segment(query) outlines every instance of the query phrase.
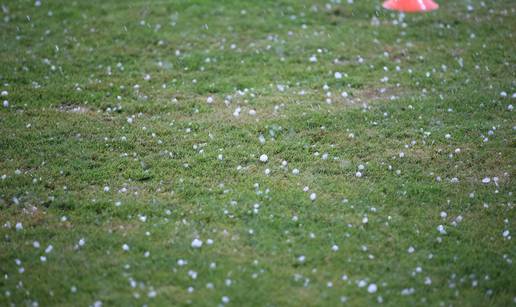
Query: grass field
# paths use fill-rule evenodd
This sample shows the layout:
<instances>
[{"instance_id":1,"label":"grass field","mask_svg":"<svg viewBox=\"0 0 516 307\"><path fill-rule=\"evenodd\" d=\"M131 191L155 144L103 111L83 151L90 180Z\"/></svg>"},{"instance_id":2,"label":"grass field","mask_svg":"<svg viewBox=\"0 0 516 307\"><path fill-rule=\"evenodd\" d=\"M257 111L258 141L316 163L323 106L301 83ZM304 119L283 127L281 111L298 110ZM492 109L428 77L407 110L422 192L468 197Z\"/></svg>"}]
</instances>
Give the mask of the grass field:
<instances>
[{"instance_id":1,"label":"grass field","mask_svg":"<svg viewBox=\"0 0 516 307\"><path fill-rule=\"evenodd\" d=\"M512 0L473 0L439 1L441 9L430 14L402 15L383 10L379 0L197 1L2 0L0 28L0 209L0 306L169 306L173 305L292 306L512 306L516 305L516 246L512 237L516 232L515 190L516 124L512 106L516 103L516 3Z\"/></svg>"}]
</instances>

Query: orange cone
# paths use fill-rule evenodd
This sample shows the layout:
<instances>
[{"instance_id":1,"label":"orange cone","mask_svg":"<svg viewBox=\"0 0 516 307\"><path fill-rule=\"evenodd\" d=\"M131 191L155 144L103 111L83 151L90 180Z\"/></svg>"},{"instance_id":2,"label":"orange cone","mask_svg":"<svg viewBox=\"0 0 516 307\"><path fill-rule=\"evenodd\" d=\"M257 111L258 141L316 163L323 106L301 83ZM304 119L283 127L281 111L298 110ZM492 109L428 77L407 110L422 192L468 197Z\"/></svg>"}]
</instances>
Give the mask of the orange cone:
<instances>
[{"instance_id":1,"label":"orange cone","mask_svg":"<svg viewBox=\"0 0 516 307\"><path fill-rule=\"evenodd\" d=\"M439 5L431 0L388 0L383 3L383 6L385 9L411 13L416 12L425 12L432 11L438 9Z\"/></svg>"}]
</instances>

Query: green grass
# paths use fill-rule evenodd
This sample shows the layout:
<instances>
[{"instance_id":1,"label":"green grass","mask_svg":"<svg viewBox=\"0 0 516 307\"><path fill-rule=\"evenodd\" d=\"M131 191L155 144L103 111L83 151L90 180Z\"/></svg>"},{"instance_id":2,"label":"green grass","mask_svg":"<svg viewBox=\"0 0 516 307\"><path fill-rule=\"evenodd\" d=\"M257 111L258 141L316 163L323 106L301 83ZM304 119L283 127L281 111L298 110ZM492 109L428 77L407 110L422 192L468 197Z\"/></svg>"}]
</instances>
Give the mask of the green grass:
<instances>
[{"instance_id":1,"label":"green grass","mask_svg":"<svg viewBox=\"0 0 516 307\"><path fill-rule=\"evenodd\" d=\"M220 305L226 296L232 306L366 306L381 304L388 306L507 306L516 304L516 246L511 238L516 232L514 201L515 121L511 106L516 102L516 6L513 0L484 1L474 0L440 1L441 10L428 14L403 16L380 9L380 1L250 1L231 0L219 1L52 1L4 0L0 34L0 88L9 107L0 107L0 305L87 306L100 302L108 306ZM196 237L205 242L200 249L190 247ZM375 294L367 291L371 283L377 286ZM269 156L266 163L258 161L261 154ZM363 164L362 177L355 175ZM345 76L336 80L335 71ZM437 231L442 224L447 234ZM240 116L232 115L240 107Z\"/></svg>"}]
</instances>

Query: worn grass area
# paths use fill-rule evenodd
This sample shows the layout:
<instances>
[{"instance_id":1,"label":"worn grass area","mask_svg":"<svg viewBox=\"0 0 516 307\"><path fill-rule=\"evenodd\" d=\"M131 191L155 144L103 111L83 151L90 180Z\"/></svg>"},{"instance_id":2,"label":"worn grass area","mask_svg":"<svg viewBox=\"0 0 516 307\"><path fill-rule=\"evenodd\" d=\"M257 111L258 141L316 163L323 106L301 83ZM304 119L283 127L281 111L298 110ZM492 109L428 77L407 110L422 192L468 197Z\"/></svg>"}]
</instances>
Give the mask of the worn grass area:
<instances>
[{"instance_id":1,"label":"worn grass area","mask_svg":"<svg viewBox=\"0 0 516 307\"><path fill-rule=\"evenodd\" d=\"M484 1L473 0L439 1L442 9L430 14L405 16L381 10L379 1L251 1L47 1L3 0L0 27L0 89L4 106L0 111L0 305L152 305L317 306L352 305L507 306L516 304L516 247L511 237L516 231L514 202L515 120L511 107L516 101L516 3L512 0ZM203 241L202 248L191 247L194 238Z\"/></svg>"}]
</instances>

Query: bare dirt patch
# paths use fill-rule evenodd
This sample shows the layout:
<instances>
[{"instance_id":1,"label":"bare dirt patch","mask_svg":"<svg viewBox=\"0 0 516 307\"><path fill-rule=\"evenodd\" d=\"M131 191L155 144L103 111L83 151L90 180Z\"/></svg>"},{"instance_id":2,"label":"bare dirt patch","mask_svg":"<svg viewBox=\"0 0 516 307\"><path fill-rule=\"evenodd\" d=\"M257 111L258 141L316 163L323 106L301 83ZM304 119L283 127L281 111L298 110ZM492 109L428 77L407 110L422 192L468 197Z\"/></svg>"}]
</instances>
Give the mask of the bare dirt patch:
<instances>
[{"instance_id":1,"label":"bare dirt patch","mask_svg":"<svg viewBox=\"0 0 516 307\"><path fill-rule=\"evenodd\" d=\"M369 103L377 101L394 100L399 98L405 94L406 94L407 90L400 87L383 87L381 88L368 88L356 91L353 95L350 100L357 104L365 103Z\"/></svg>"},{"instance_id":2,"label":"bare dirt patch","mask_svg":"<svg viewBox=\"0 0 516 307\"><path fill-rule=\"evenodd\" d=\"M81 114L92 113L96 113L93 110L85 106L78 105L72 104L63 104L59 106L58 109L60 112L73 113Z\"/></svg>"}]
</instances>

